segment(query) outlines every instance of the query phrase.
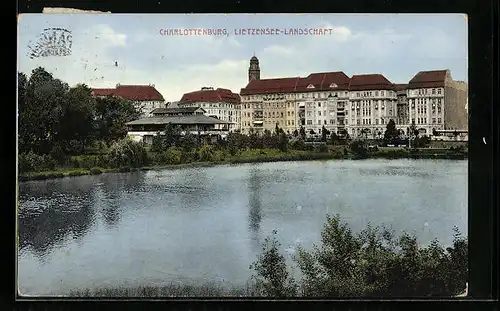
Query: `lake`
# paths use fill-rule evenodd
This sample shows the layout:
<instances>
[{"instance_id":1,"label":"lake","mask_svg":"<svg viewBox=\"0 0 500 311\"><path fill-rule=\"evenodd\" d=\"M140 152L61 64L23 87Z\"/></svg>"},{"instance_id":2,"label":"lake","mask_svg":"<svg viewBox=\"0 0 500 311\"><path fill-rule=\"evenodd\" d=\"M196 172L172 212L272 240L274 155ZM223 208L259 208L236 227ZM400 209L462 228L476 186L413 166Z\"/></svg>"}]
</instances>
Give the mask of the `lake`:
<instances>
[{"instance_id":1,"label":"lake","mask_svg":"<svg viewBox=\"0 0 500 311\"><path fill-rule=\"evenodd\" d=\"M276 229L285 254L289 257L299 244L308 248L319 241L326 214L339 214L355 232L369 224L391 226L398 234L404 230L417 235L422 244L428 243L436 237L445 246L452 242L454 225L467 236L467 161L439 160L371 160L317 161L265 163L106 174L20 183L18 275L19 289L23 295L49 295L64 294L73 289L126 285L162 285L174 282L188 283L219 282L236 285L244 285L253 273L248 267L257 257L265 238Z\"/></svg>"}]
</instances>

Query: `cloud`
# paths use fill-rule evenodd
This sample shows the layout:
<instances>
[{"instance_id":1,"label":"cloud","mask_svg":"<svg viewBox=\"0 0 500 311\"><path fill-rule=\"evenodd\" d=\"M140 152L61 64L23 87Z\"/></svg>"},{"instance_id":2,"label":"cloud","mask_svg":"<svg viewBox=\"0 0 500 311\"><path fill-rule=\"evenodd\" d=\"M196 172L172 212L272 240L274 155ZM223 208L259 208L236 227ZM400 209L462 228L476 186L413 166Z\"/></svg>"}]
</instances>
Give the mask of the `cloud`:
<instances>
[{"instance_id":1,"label":"cloud","mask_svg":"<svg viewBox=\"0 0 500 311\"><path fill-rule=\"evenodd\" d=\"M286 55L284 56L289 56L294 54L294 50L291 48L283 46L277 45L272 45L265 48L264 47L263 53L266 53L277 54L281 56Z\"/></svg>"},{"instance_id":2,"label":"cloud","mask_svg":"<svg viewBox=\"0 0 500 311\"><path fill-rule=\"evenodd\" d=\"M102 25L97 25L93 27L89 32L90 36L94 36L95 39L102 39L104 43L106 43L112 46L125 46L126 44L127 35L120 33L115 32L111 27L107 25L101 24Z\"/></svg>"}]
</instances>

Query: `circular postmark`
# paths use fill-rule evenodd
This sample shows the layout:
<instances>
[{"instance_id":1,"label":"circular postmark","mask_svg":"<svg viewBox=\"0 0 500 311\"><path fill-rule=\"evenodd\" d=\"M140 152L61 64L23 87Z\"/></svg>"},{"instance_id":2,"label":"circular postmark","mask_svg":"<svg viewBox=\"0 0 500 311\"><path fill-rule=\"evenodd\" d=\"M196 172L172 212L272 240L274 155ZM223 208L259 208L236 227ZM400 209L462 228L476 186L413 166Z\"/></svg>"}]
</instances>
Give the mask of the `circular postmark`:
<instances>
[{"instance_id":1,"label":"circular postmark","mask_svg":"<svg viewBox=\"0 0 500 311\"><path fill-rule=\"evenodd\" d=\"M38 35L36 41L28 43L28 51L27 56L32 59L40 57L55 56L66 56L71 55L72 39L72 35L71 31L63 28L46 28Z\"/></svg>"}]
</instances>

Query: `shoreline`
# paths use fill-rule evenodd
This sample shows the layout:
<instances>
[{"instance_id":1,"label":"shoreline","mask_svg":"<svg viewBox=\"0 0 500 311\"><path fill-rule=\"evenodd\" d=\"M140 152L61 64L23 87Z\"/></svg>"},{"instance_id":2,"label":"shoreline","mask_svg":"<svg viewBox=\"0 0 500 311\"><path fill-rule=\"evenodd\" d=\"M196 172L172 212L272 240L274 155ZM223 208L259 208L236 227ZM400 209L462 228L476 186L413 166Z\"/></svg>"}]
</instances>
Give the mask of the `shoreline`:
<instances>
[{"instance_id":1,"label":"shoreline","mask_svg":"<svg viewBox=\"0 0 500 311\"><path fill-rule=\"evenodd\" d=\"M356 161L374 159L388 159L392 160L401 159L418 159L441 160L468 160L467 154L461 153L451 153L429 149L427 152L413 152L406 150L375 151L368 154L364 157L358 157L350 155L342 155L326 152L321 153L315 152L302 151L302 153L282 153L278 155L269 155L265 154L248 158L232 158L220 161L197 162L174 164L165 164L149 165L136 168L125 167L121 168L104 168L100 167L90 168L59 168L52 171L32 172L18 175L18 181L21 182L37 180L46 180L89 175L97 175L109 173L124 173L128 172L141 171L206 167L212 167L221 165L280 162L307 161L330 160L352 160Z\"/></svg>"}]
</instances>

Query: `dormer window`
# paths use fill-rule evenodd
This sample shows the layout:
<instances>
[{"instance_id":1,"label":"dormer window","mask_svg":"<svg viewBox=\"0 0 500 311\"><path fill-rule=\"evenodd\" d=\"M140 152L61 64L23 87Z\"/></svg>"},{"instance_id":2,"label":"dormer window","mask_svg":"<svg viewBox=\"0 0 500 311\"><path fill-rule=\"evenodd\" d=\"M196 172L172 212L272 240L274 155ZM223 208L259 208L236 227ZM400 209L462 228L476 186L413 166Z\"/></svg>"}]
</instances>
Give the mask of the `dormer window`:
<instances>
[{"instance_id":1,"label":"dormer window","mask_svg":"<svg viewBox=\"0 0 500 311\"><path fill-rule=\"evenodd\" d=\"M311 89L315 88L314 85L310 84L306 87L309 89Z\"/></svg>"},{"instance_id":2,"label":"dormer window","mask_svg":"<svg viewBox=\"0 0 500 311\"><path fill-rule=\"evenodd\" d=\"M330 85L330 88L336 88L339 86L337 84L333 83Z\"/></svg>"}]
</instances>

